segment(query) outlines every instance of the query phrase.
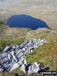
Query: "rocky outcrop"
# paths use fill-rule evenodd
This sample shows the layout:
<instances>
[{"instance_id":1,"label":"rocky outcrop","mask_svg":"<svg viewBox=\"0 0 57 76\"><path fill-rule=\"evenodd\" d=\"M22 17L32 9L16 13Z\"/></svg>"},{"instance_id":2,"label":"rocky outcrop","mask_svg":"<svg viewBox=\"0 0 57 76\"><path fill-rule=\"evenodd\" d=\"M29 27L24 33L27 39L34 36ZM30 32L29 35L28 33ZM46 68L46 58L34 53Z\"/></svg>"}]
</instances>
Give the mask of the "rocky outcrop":
<instances>
[{"instance_id":1,"label":"rocky outcrop","mask_svg":"<svg viewBox=\"0 0 57 76\"><path fill-rule=\"evenodd\" d=\"M25 59L24 63L20 68L20 70L24 72L24 73L28 73L28 74L32 73L36 73L40 72L41 68L40 64L39 64L36 62L33 63L35 64L27 64L27 60Z\"/></svg>"},{"instance_id":2,"label":"rocky outcrop","mask_svg":"<svg viewBox=\"0 0 57 76\"><path fill-rule=\"evenodd\" d=\"M26 56L33 52L34 48L36 48L39 47L41 45L45 44L45 43L47 43L47 40L44 39L41 40L41 39L39 39L37 40L37 39L34 39L29 41L24 41L21 45L16 45L16 46L7 46L5 47L4 52L3 54L0 54L0 59L2 62L0 62L0 71L4 71L5 72L5 71L10 71L10 72L18 67L22 66L22 68L21 68L26 73L26 71L24 69L27 69L26 66L28 66L28 65L27 63L26 60L25 61L23 65L22 60L24 60L26 58ZM32 72L32 73L35 73L39 71L40 68L39 68L39 64L37 62L32 65L29 66L28 69L30 69L27 72L31 73ZM35 68L33 69L33 68ZM34 69L36 69L34 70Z\"/></svg>"}]
</instances>

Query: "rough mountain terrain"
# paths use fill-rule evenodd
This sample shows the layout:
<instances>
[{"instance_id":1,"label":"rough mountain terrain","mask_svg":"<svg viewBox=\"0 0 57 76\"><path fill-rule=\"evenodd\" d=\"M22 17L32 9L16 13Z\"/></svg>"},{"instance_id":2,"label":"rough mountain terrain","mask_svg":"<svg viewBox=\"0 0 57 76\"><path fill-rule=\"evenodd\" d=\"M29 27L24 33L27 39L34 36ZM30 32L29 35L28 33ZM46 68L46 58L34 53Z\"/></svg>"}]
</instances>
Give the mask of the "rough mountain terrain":
<instances>
[{"instance_id":1,"label":"rough mountain terrain","mask_svg":"<svg viewBox=\"0 0 57 76\"><path fill-rule=\"evenodd\" d=\"M24 38L27 33L28 31L29 33L30 29L24 28L14 28L7 26L4 24L0 24L0 40L3 39L13 39L17 38L22 37Z\"/></svg>"},{"instance_id":2,"label":"rough mountain terrain","mask_svg":"<svg viewBox=\"0 0 57 76\"><path fill-rule=\"evenodd\" d=\"M54 29L57 30L57 0L18 0L20 1L16 0L4 0L0 1L0 20L6 23L7 23L8 18L9 18L14 15L15 15L19 14L18 15L22 14L26 14L30 16L34 17L38 19L40 19L46 22L48 26L49 26Z\"/></svg>"},{"instance_id":3,"label":"rough mountain terrain","mask_svg":"<svg viewBox=\"0 0 57 76\"><path fill-rule=\"evenodd\" d=\"M43 68L48 67L49 67L49 70L47 71L57 71L57 0L18 0L20 1L16 0L0 0L0 51L3 51L3 48L8 45L14 44L15 45L22 43L24 41L23 38L26 40L30 40L35 38L37 39L41 38L39 39L47 39L49 42L48 43L43 45L38 48L34 49L34 52L32 53L28 56L27 57L28 63L34 64L33 63L36 61L43 64ZM7 21L11 16L16 15L21 15L19 14L23 14L31 16L35 18L43 20L51 29L45 28L41 28L34 30L29 29L25 28L13 28L9 26L5 25L7 24ZM7 73L0 73L0 76L9 76L7 75L12 76L10 75L18 76L17 74ZM23 73L21 72L20 72L19 68L16 69L12 72L17 73ZM17 38L22 38L21 40ZM33 76L35 75L30 75ZM37 76L36 74L35 76ZM4 40L6 41L3 41ZM12 41L13 40L15 41Z\"/></svg>"}]
</instances>

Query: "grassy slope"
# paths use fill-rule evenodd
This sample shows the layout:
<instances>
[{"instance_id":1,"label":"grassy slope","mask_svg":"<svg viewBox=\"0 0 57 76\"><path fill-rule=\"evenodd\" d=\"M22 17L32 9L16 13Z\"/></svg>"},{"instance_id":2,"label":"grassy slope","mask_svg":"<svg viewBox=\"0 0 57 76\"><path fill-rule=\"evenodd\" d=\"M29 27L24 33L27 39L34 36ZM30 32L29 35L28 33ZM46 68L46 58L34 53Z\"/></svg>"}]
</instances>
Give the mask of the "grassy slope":
<instances>
[{"instance_id":1,"label":"grassy slope","mask_svg":"<svg viewBox=\"0 0 57 76\"><path fill-rule=\"evenodd\" d=\"M56 42L52 41L50 41L50 42L43 45L38 48L34 49L34 52L27 56L28 63L35 63L33 62L43 63L44 65L44 67L49 67L50 69L48 70L55 71L57 70L57 40Z\"/></svg>"},{"instance_id":2,"label":"grassy slope","mask_svg":"<svg viewBox=\"0 0 57 76\"><path fill-rule=\"evenodd\" d=\"M43 68L49 67L49 70L47 71L56 71L57 69L57 39L56 42L52 41L49 42L43 45L38 48L34 49L34 52L27 56L27 59L29 64L34 64L32 63L36 62L40 63L44 65L42 68L45 69ZM12 72L17 73L15 72L19 73L23 73L22 70L21 72L19 68L16 69Z\"/></svg>"},{"instance_id":3,"label":"grassy slope","mask_svg":"<svg viewBox=\"0 0 57 76\"><path fill-rule=\"evenodd\" d=\"M20 37L25 37L25 36L30 29L22 28L12 28L3 24L0 24L0 40L3 39L10 39L8 40L13 39Z\"/></svg>"},{"instance_id":4,"label":"grassy slope","mask_svg":"<svg viewBox=\"0 0 57 76\"><path fill-rule=\"evenodd\" d=\"M52 71L57 70L57 32L53 30L48 30L50 29L42 28L44 29L39 29L31 31L27 34L26 39L37 38L38 40L38 38L42 39L46 39L50 41L48 43L43 45L38 48L34 49L34 52L28 56L27 57L28 63L32 63L36 61L36 62L43 63L45 68L46 66L47 68L47 66L51 68L48 70L54 70ZM31 34L32 34L32 35L31 36ZM28 36L28 37L27 38L27 36Z\"/></svg>"},{"instance_id":5,"label":"grassy slope","mask_svg":"<svg viewBox=\"0 0 57 76\"><path fill-rule=\"evenodd\" d=\"M43 39L43 38L51 40L56 40L57 38L57 31L48 29L46 28L40 28L36 30L32 30L27 33L26 38L28 40L30 40L32 38L36 38L39 39L37 38Z\"/></svg>"},{"instance_id":6,"label":"grassy slope","mask_svg":"<svg viewBox=\"0 0 57 76\"><path fill-rule=\"evenodd\" d=\"M45 64L44 65L44 67L42 68L49 67L50 68L49 71L52 70L53 71L57 69L57 61L56 57L57 59L56 53L57 55L57 32L55 31L44 28L42 29L40 29L29 31L26 36L26 40L29 40L35 38L39 39L37 38L46 39L50 41L48 43L43 45L38 48L34 49L34 52L27 56L28 63L29 63L33 64L35 61L41 63ZM17 70L18 68L13 71L16 72L17 72ZM19 69L18 72L18 73L21 73Z\"/></svg>"},{"instance_id":7,"label":"grassy slope","mask_svg":"<svg viewBox=\"0 0 57 76\"><path fill-rule=\"evenodd\" d=\"M34 52L27 56L27 59L29 64L33 64L35 62L42 63L44 65L43 70L46 66L47 67L51 68L47 71L56 71L57 69L57 35L50 35L48 41L49 39L49 42L35 49L34 48ZM19 71L18 68L13 71L14 72L17 73L15 72L21 73L19 68ZM49 36L46 36L48 35L44 36L46 38ZM44 37L39 37L42 38ZM17 70L18 70L18 71L17 72Z\"/></svg>"},{"instance_id":8,"label":"grassy slope","mask_svg":"<svg viewBox=\"0 0 57 76\"><path fill-rule=\"evenodd\" d=\"M0 40L0 52L2 52L5 47L9 45L19 45L26 39L24 38L15 38L17 39L9 40Z\"/></svg>"},{"instance_id":9,"label":"grassy slope","mask_svg":"<svg viewBox=\"0 0 57 76\"><path fill-rule=\"evenodd\" d=\"M5 46L9 44L13 44L11 43L16 44L17 43L18 45L19 40L20 42L21 43L23 39L21 39L21 42L17 37L21 37L19 36L24 37L24 35L26 36L26 38L25 36L26 40L34 38L38 38L36 39L40 38L43 39L44 38L49 40L49 43L42 45L44 46L40 46L40 47L35 49L34 52L27 57L28 61L28 63L32 63L36 61L40 63L43 63L45 68L46 66L47 68L47 66L51 68L48 70L56 70L57 68L57 64L56 66L57 62L57 58L56 60L57 56L56 57L57 52L57 33L55 31L43 28L44 29L40 29L29 31L29 30L22 29L19 30L18 28L18 30L17 32L17 27L15 32L15 28L11 28L7 26L5 28L5 25L1 26L0 27L1 27L0 30L0 39L12 39L13 41L14 42L10 41L6 41L6 43L3 41L1 45L1 41L0 42L0 46L2 46L2 50L3 48L4 42L6 45ZM21 72L17 67L17 69L12 72L15 72L21 73ZM19 31L18 35L17 33ZM24 30L25 30L25 33L24 32ZM21 32L21 36L20 34Z\"/></svg>"}]
</instances>

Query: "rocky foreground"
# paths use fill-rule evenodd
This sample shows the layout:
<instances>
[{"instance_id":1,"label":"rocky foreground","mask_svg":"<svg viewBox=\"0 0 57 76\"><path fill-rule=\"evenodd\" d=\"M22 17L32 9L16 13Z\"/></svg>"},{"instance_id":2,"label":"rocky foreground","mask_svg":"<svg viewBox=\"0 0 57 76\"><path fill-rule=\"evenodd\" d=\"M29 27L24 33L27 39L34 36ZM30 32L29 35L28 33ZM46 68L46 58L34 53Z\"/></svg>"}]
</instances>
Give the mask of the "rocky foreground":
<instances>
[{"instance_id":1,"label":"rocky foreground","mask_svg":"<svg viewBox=\"0 0 57 76\"><path fill-rule=\"evenodd\" d=\"M38 48L38 46L42 45L48 42L47 40L43 39L42 40L40 39L36 40L38 39L34 39L29 41L24 41L21 45L11 46L6 46L3 51L5 52L2 54L0 54L0 72L10 72L18 67L20 67L20 71L21 70L25 73L29 73L27 74L32 73L36 73L40 72L41 68L40 63L35 62L32 66L32 64L28 64L26 58L26 56L33 52L34 49L37 48ZM24 59L24 63L23 61Z\"/></svg>"}]
</instances>

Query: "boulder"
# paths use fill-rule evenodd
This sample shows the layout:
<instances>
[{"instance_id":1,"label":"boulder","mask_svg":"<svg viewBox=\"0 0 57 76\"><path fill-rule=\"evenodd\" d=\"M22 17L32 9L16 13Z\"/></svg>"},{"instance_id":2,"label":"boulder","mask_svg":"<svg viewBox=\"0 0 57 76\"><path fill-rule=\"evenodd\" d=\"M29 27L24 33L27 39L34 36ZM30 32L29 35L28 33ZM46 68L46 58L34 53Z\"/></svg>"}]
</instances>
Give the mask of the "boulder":
<instances>
[{"instance_id":1,"label":"boulder","mask_svg":"<svg viewBox=\"0 0 57 76\"><path fill-rule=\"evenodd\" d=\"M33 73L38 73L40 70L40 63L39 65L36 61L32 66L32 69Z\"/></svg>"},{"instance_id":2,"label":"boulder","mask_svg":"<svg viewBox=\"0 0 57 76\"><path fill-rule=\"evenodd\" d=\"M5 53L1 54L0 55L0 59L3 59L7 57L7 54Z\"/></svg>"},{"instance_id":3,"label":"boulder","mask_svg":"<svg viewBox=\"0 0 57 76\"><path fill-rule=\"evenodd\" d=\"M39 64L36 62L34 62L34 64L29 66L28 73L38 73L40 70L40 64Z\"/></svg>"},{"instance_id":4,"label":"boulder","mask_svg":"<svg viewBox=\"0 0 57 76\"><path fill-rule=\"evenodd\" d=\"M25 68L26 68L24 63L20 68L20 70L24 72L25 73L26 73Z\"/></svg>"},{"instance_id":5,"label":"boulder","mask_svg":"<svg viewBox=\"0 0 57 76\"><path fill-rule=\"evenodd\" d=\"M28 73L28 64L26 59L25 58L24 63L21 67L20 70L21 70L25 73Z\"/></svg>"},{"instance_id":6,"label":"boulder","mask_svg":"<svg viewBox=\"0 0 57 76\"><path fill-rule=\"evenodd\" d=\"M20 64L16 63L14 65L13 63L11 70L10 68L10 72L15 69L19 67L19 65Z\"/></svg>"},{"instance_id":7,"label":"boulder","mask_svg":"<svg viewBox=\"0 0 57 76\"><path fill-rule=\"evenodd\" d=\"M48 42L47 40L43 39L42 39L39 44L40 45L42 45Z\"/></svg>"},{"instance_id":8,"label":"boulder","mask_svg":"<svg viewBox=\"0 0 57 76\"><path fill-rule=\"evenodd\" d=\"M28 68L28 74L33 73L32 69L32 65L31 64Z\"/></svg>"},{"instance_id":9,"label":"boulder","mask_svg":"<svg viewBox=\"0 0 57 76\"><path fill-rule=\"evenodd\" d=\"M14 51L10 52L12 53L12 57L16 63L17 61L18 63L18 60L15 52Z\"/></svg>"},{"instance_id":10,"label":"boulder","mask_svg":"<svg viewBox=\"0 0 57 76\"><path fill-rule=\"evenodd\" d=\"M27 60L25 58L24 63L26 65L28 65Z\"/></svg>"},{"instance_id":11,"label":"boulder","mask_svg":"<svg viewBox=\"0 0 57 76\"><path fill-rule=\"evenodd\" d=\"M4 71L1 67L0 70L0 72L3 72Z\"/></svg>"},{"instance_id":12,"label":"boulder","mask_svg":"<svg viewBox=\"0 0 57 76\"><path fill-rule=\"evenodd\" d=\"M24 52L27 50L24 48L21 50Z\"/></svg>"},{"instance_id":13,"label":"boulder","mask_svg":"<svg viewBox=\"0 0 57 76\"><path fill-rule=\"evenodd\" d=\"M11 50L13 48L9 46L7 46L4 48L4 52L7 52Z\"/></svg>"}]
</instances>

